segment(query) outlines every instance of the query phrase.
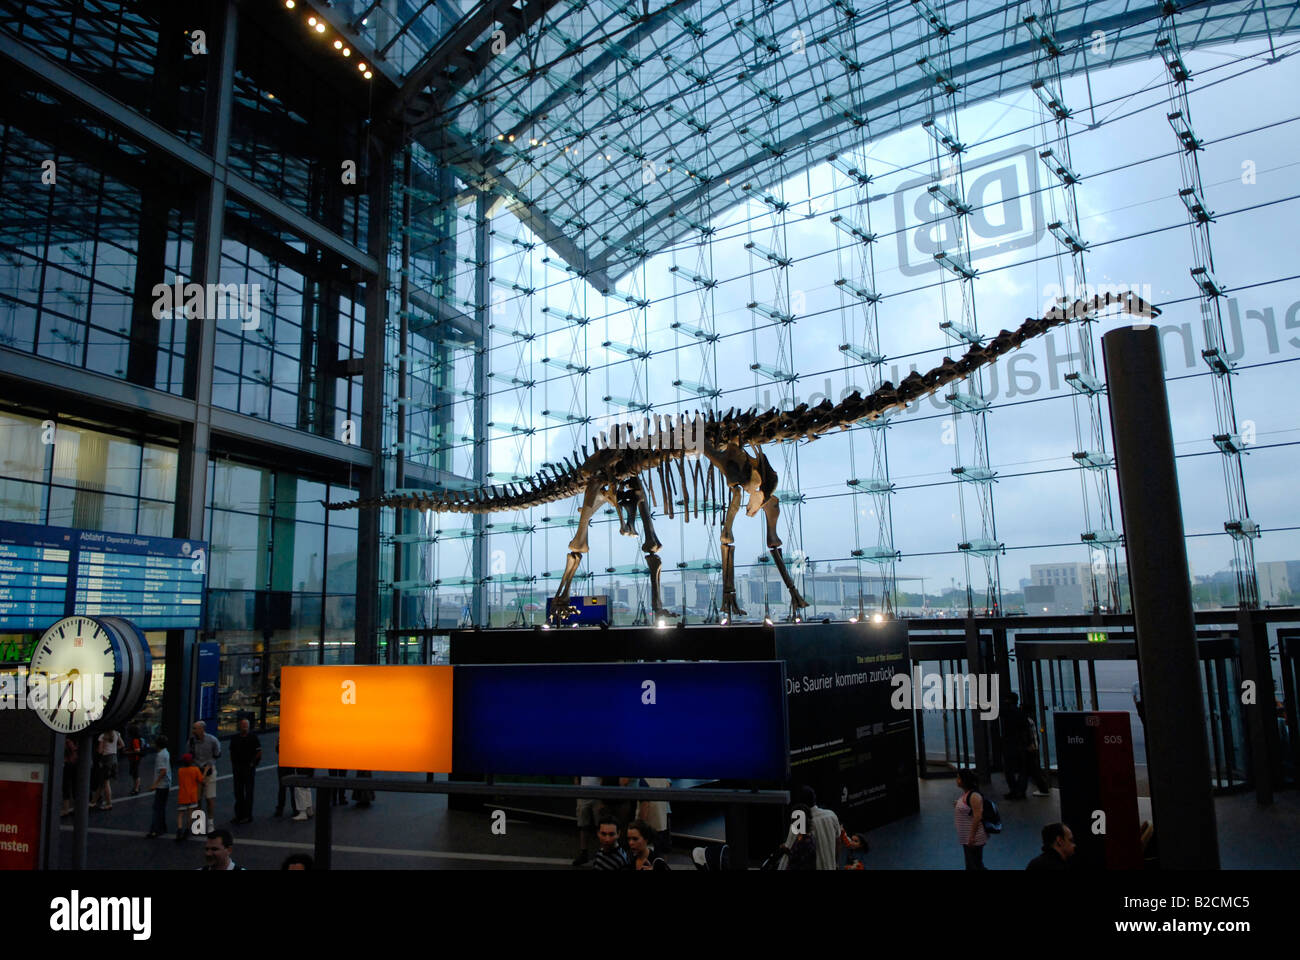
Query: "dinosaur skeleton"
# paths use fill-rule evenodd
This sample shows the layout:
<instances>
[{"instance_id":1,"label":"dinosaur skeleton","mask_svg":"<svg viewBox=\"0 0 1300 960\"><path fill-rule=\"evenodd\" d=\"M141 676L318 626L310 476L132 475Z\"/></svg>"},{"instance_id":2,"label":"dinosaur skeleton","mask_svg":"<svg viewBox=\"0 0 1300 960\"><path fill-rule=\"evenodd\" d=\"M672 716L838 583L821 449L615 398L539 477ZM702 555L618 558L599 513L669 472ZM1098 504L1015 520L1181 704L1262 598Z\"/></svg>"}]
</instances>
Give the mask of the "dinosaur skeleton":
<instances>
[{"instance_id":1,"label":"dinosaur skeleton","mask_svg":"<svg viewBox=\"0 0 1300 960\"><path fill-rule=\"evenodd\" d=\"M661 606L659 541L652 520L657 482L664 513L671 519L679 505L686 523L693 516L715 519L722 512L721 536L723 595L721 613L724 618L745 616L735 593L733 523L746 494L745 515L765 514L767 548L791 597L791 614L806 606L784 562L778 530L780 502L775 493L778 477L761 448L766 443L815 440L824 433L883 417L962 379L1055 326L1093 315L1115 304L1125 313L1146 319L1161 312L1130 292L1059 304L1042 318L1029 318L1015 331L1003 330L989 341L974 345L959 359L948 358L925 374L913 371L896 386L887 381L865 398L855 391L833 405L829 399L813 407L803 403L791 410L735 410L644 418L639 426L628 423L602 433L561 465L550 466L525 481L463 490L398 490L377 498L329 504L329 510L390 507L426 511L477 514L529 508L582 495L576 532L569 544L565 567L552 608L552 616L562 618L568 612L570 585L588 548L589 521L603 503L616 510L621 535L636 537L638 515L645 533L641 547L647 564L654 615L659 618L675 616Z\"/></svg>"}]
</instances>

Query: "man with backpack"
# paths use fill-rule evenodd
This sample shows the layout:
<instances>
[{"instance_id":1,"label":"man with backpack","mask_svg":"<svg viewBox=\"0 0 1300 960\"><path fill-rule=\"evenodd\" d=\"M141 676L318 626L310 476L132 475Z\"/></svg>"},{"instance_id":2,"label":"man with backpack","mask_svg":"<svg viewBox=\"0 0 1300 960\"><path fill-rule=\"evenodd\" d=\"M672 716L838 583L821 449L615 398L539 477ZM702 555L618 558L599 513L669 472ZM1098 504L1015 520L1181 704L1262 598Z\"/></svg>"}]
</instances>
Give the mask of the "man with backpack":
<instances>
[{"instance_id":1,"label":"man with backpack","mask_svg":"<svg viewBox=\"0 0 1300 960\"><path fill-rule=\"evenodd\" d=\"M1035 718L1019 706L1017 693L1007 693L1003 699L1000 715L1004 769L1009 791L1003 798L1008 800L1025 799L1028 782L1032 776L1036 787L1035 796L1048 796L1045 779L1038 764L1038 747L1037 726Z\"/></svg>"},{"instance_id":2,"label":"man with backpack","mask_svg":"<svg viewBox=\"0 0 1300 960\"><path fill-rule=\"evenodd\" d=\"M780 851L786 855L786 870L808 869L827 870L838 870L838 845L843 831L839 819L833 811L817 806L817 796L812 787L806 785L799 788L796 794L800 802L794 809L794 819L803 821L803 830L796 830L797 823L792 823L787 839Z\"/></svg>"}]
</instances>

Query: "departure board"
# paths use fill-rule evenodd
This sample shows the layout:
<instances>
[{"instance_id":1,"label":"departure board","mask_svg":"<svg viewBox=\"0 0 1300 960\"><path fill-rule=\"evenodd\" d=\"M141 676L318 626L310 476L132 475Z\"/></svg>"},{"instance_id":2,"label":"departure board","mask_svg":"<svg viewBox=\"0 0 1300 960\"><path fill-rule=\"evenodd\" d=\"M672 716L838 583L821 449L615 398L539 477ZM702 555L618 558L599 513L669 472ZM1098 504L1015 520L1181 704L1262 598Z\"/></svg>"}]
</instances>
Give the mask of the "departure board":
<instances>
[{"instance_id":1,"label":"departure board","mask_svg":"<svg viewBox=\"0 0 1300 960\"><path fill-rule=\"evenodd\" d=\"M66 615L108 615L125 617L144 630L201 628L207 553L205 542L4 522L0 522L0 630L42 630Z\"/></svg>"}]
</instances>

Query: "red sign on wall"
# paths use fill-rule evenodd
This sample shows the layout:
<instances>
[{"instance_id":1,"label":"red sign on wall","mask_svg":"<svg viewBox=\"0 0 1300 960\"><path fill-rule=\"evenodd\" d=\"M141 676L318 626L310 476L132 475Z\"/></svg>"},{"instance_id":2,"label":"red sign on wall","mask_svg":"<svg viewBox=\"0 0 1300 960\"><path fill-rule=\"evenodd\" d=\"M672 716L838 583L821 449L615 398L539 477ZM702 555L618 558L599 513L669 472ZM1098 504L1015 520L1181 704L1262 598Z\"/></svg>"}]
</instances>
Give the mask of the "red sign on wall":
<instances>
[{"instance_id":1,"label":"red sign on wall","mask_svg":"<svg viewBox=\"0 0 1300 960\"><path fill-rule=\"evenodd\" d=\"M0 763L0 870L36 870L39 863L42 801L46 778L44 768L39 765L16 763Z\"/></svg>"}]
</instances>

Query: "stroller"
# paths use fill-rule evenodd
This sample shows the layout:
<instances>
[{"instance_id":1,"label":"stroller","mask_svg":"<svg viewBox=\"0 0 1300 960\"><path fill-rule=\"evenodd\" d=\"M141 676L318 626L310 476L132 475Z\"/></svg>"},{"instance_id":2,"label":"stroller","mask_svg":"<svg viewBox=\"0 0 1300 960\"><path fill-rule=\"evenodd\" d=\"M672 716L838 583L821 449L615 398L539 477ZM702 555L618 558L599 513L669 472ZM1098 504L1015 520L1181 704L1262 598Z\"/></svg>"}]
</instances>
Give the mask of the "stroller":
<instances>
[{"instance_id":1,"label":"stroller","mask_svg":"<svg viewBox=\"0 0 1300 960\"><path fill-rule=\"evenodd\" d=\"M730 862L727 843L707 846L695 847L692 852L692 859L697 870L707 871L723 871L730 868Z\"/></svg>"}]
</instances>

